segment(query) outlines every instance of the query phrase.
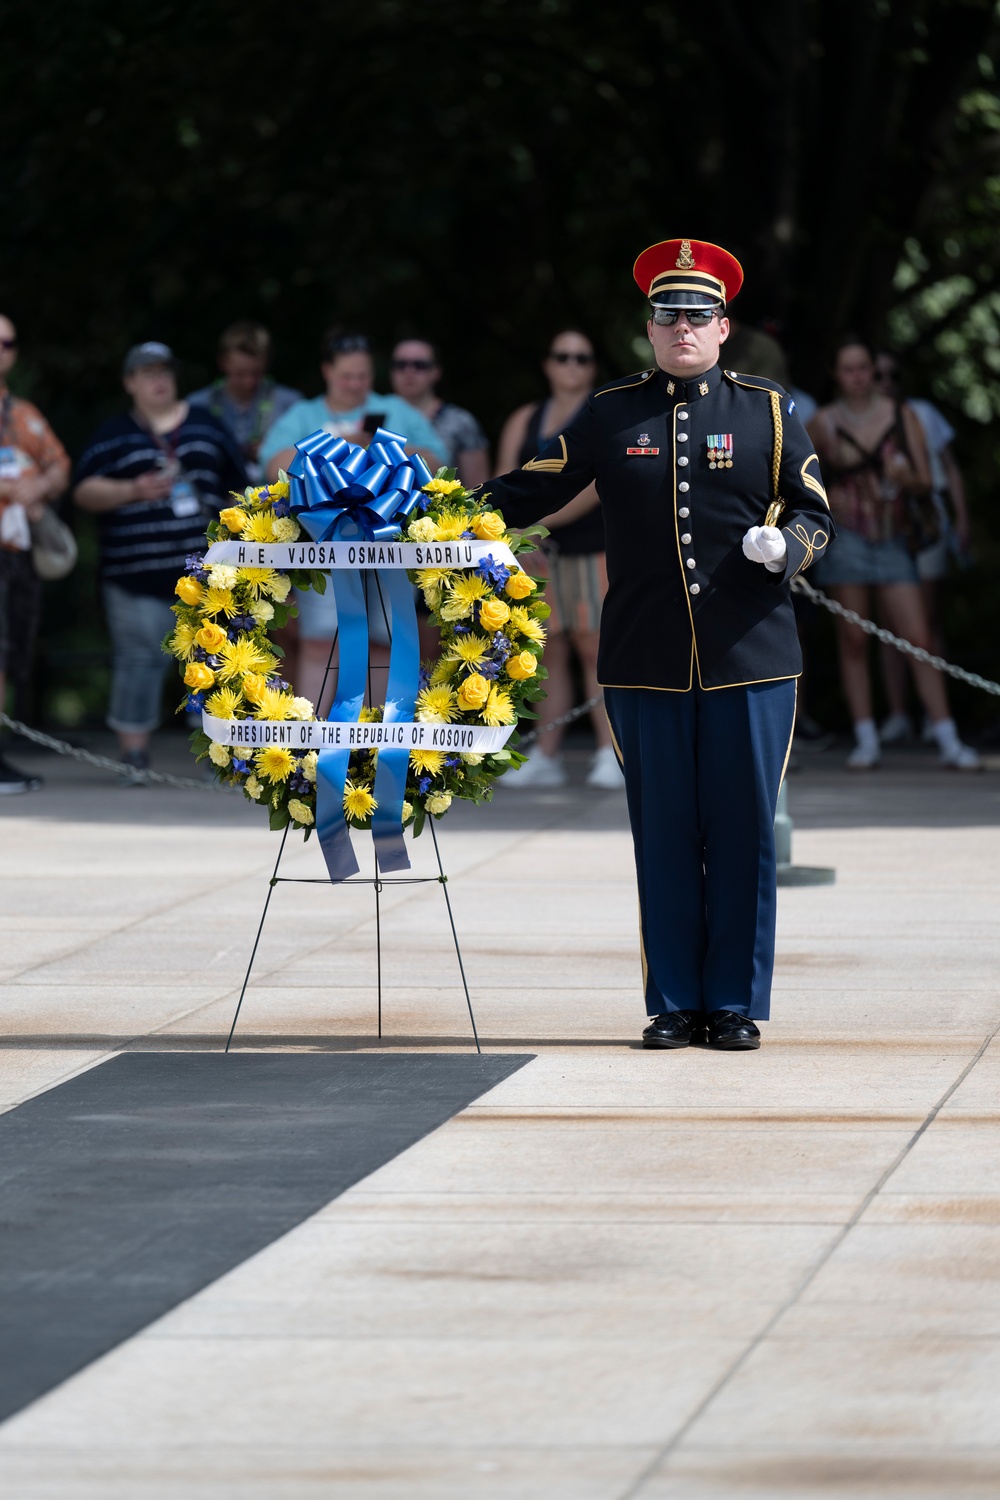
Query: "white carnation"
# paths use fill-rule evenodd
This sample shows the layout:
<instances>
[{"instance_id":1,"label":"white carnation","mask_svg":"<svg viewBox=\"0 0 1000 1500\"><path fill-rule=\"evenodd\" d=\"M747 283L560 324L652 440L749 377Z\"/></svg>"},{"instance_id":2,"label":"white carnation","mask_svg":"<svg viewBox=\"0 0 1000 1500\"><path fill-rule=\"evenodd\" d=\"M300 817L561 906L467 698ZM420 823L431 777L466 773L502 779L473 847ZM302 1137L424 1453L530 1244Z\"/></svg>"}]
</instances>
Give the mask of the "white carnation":
<instances>
[{"instance_id":1,"label":"white carnation","mask_svg":"<svg viewBox=\"0 0 1000 1500\"><path fill-rule=\"evenodd\" d=\"M461 759L466 763L470 765L477 766L481 764L485 758L483 753L473 752L461 752Z\"/></svg>"},{"instance_id":2,"label":"white carnation","mask_svg":"<svg viewBox=\"0 0 1000 1500\"><path fill-rule=\"evenodd\" d=\"M210 567L208 578L209 585L214 588L227 589L233 588L237 582L238 572L236 567L220 564Z\"/></svg>"},{"instance_id":3,"label":"white carnation","mask_svg":"<svg viewBox=\"0 0 1000 1500\"><path fill-rule=\"evenodd\" d=\"M425 806L427 811L432 814L440 814L446 812L452 803L452 794L448 792L434 793L426 799Z\"/></svg>"},{"instance_id":4,"label":"white carnation","mask_svg":"<svg viewBox=\"0 0 1000 1500\"><path fill-rule=\"evenodd\" d=\"M258 623L264 625L268 623L273 619L274 611L273 605L268 600L256 600L251 603L250 607L250 611Z\"/></svg>"},{"instance_id":5,"label":"white carnation","mask_svg":"<svg viewBox=\"0 0 1000 1500\"><path fill-rule=\"evenodd\" d=\"M273 535L275 542L292 542L298 539L300 535L300 528L298 522L291 516L275 518L272 524Z\"/></svg>"},{"instance_id":6,"label":"white carnation","mask_svg":"<svg viewBox=\"0 0 1000 1500\"><path fill-rule=\"evenodd\" d=\"M291 588L291 584L287 575L278 573L274 576L267 586L272 598L282 603L286 600Z\"/></svg>"},{"instance_id":7,"label":"white carnation","mask_svg":"<svg viewBox=\"0 0 1000 1500\"><path fill-rule=\"evenodd\" d=\"M255 774L251 774L244 784L244 790L253 800L259 800L264 788L262 784Z\"/></svg>"},{"instance_id":8,"label":"white carnation","mask_svg":"<svg viewBox=\"0 0 1000 1500\"><path fill-rule=\"evenodd\" d=\"M297 696L292 699L293 712L292 717L298 720L311 720L315 715L314 705L308 698Z\"/></svg>"},{"instance_id":9,"label":"white carnation","mask_svg":"<svg viewBox=\"0 0 1000 1500\"><path fill-rule=\"evenodd\" d=\"M225 767L230 763L231 753L230 747L221 744L213 741L209 747L209 758L216 766Z\"/></svg>"},{"instance_id":10,"label":"white carnation","mask_svg":"<svg viewBox=\"0 0 1000 1500\"><path fill-rule=\"evenodd\" d=\"M408 529L408 534L414 541L425 543L437 539L437 524L429 517L424 516L412 522Z\"/></svg>"},{"instance_id":11,"label":"white carnation","mask_svg":"<svg viewBox=\"0 0 1000 1500\"><path fill-rule=\"evenodd\" d=\"M314 750L307 753L300 762L300 770L307 780L315 783L316 779L316 769L318 758L318 752Z\"/></svg>"}]
</instances>

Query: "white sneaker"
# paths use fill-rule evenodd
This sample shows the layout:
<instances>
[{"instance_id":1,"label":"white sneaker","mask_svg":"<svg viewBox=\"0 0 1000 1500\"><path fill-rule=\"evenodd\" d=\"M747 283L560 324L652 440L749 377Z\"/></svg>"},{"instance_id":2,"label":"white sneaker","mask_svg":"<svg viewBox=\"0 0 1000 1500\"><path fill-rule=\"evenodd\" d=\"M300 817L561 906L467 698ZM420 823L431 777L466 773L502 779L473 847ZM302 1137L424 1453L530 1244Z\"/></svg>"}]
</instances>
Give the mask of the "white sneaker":
<instances>
[{"instance_id":1,"label":"white sneaker","mask_svg":"<svg viewBox=\"0 0 1000 1500\"><path fill-rule=\"evenodd\" d=\"M625 791L625 781L614 750L612 746L604 746L597 750L585 784L592 788L611 791Z\"/></svg>"},{"instance_id":2,"label":"white sneaker","mask_svg":"<svg viewBox=\"0 0 1000 1500\"><path fill-rule=\"evenodd\" d=\"M887 718L879 729L879 740L882 745L891 745L909 742L913 737L913 727L910 720L906 714L894 713Z\"/></svg>"},{"instance_id":3,"label":"white sneaker","mask_svg":"<svg viewBox=\"0 0 1000 1500\"><path fill-rule=\"evenodd\" d=\"M566 784L566 773L560 756L547 756L536 749L529 753L525 763L515 771L509 772L499 779L498 785L517 790L558 788Z\"/></svg>"},{"instance_id":4,"label":"white sneaker","mask_svg":"<svg viewBox=\"0 0 1000 1500\"><path fill-rule=\"evenodd\" d=\"M875 744L857 744L848 757L845 763L846 768L852 770L863 770L874 769L880 764L881 756L879 746Z\"/></svg>"},{"instance_id":5,"label":"white sneaker","mask_svg":"<svg viewBox=\"0 0 1000 1500\"><path fill-rule=\"evenodd\" d=\"M956 741L946 749L942 749L940 753L940 763L943 768L967 771L977 771L983 768L981 760L976 750L960 741Z\"/></svg>"}]
</instances>

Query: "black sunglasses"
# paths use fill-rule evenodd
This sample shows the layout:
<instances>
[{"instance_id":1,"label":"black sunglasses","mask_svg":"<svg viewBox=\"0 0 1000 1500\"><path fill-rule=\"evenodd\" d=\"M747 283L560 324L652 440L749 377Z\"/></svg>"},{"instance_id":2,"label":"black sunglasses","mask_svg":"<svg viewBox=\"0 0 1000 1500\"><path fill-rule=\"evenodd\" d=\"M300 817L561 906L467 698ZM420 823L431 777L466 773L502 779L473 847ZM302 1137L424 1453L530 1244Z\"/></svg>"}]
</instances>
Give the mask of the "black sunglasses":
<instances>
[{"instance_id":1,"label":"black sunglasses","mask_svg":"<svg viewBox=\"0 0 1000 1500\"><path fill-rule=\"evenodd\" d=\"M573 353L560 351L550 353L548 357L557 363L564 364L574 362L582 366L594 363L594 356L590 354Z\"/></svg>"},{"instance_id":2,"label":"black sunglasses","mask_svg":"<svg viewBox=\"0 0 1000 1500\"><path fill-rule=\"evenodd\" d=\"M0 348L7 350L11 350L16 348L18 342L16 338L10 339L2 338L4 339L0 339Z\"/></svg>"},{"instance_id":3,"label":"black sunglasses","mask_svg":"<svg viewBox=\"0 0 1000 1500\"><path fill-rule=\"evenodd\" d=\"M659 326L673 326L682 315L692 328L706 326L719 314L717 309L696 308L684 309L671 309L653 306L652 311L652 321Z\"/></svg>"},{"instance_id":4,"label":"black sunglasses","mask_svg":"<svg viewBox=\"0 0 1000 1500\"><path fill-rule=\"evenodd\" d=\"M433 360L413 358L415 359L392 359L390 368L395 371L413 370L423 372L429 371L435 367Z\"/></svg>"}]
</instances>

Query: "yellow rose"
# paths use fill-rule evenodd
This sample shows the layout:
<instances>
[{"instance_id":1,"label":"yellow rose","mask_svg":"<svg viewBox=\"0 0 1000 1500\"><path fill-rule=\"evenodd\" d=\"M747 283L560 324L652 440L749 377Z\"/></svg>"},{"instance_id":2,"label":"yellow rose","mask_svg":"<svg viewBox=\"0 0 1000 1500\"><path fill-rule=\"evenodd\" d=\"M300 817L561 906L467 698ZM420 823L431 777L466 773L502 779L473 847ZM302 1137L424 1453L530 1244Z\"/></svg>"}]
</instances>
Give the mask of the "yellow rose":
<instances>
[{"instance_id":1,"label":"yellow rose","mask_svg":"<svg viewBox=\"0 0 1000 1500\"><path fill-rule=\"evenodd\" d=\"M471 674L464 681L458 690L457 698L460 708L467 711L480 709L485 703L489 695L490 685L487 679L479 674Z\"/></svg>"},{"instance_id":2,"label":"yellow rose","mask_svg":"<svg viewBox=\"0 0 1000 1500\"><path fill-rule=\"evenodd\" d=\"M534 591L536 586L533 580L522 570L511 574L505 586L505 592L511 597L516 600L524 599Z\"/></svg>"},{"instance_id":3,"label":"yellow rose","mask_svg":"<svg viewBox=\"0 0 1000 1500\"><path fill-rule=\"evenodd\" d=\"M537 660L531 652L523 651L521 653L511 656L506 663L505 668L507 675L514 680L524 680L534 675L537 670Z\"/></svg>"},{"instance_id":4,"label":"yellow rose","mask_svg":"<svg viewBox=\"0 0 1000 1500\"><path fill-rule=\"evenodd\" d=\"M489 511L476 517L472 523L472 529L478 537L484 540L497 540L505 533L505 523L502 517L497 512Z\"/></svg>"},{"instance_id":5,"label":"yellow rose","mask_svg":"<svg viewBox=\"0 0 1000 1500\"><path fill-rule=\"evenodd\" d=\"M203 585L196 579L185 575L176 582L175 591L182 601L190 605L195 605L200 601L203 595Z\"/></svg>"},{"instance_id":6,"label":"yellow rose","mask_svg":"<svg viewBox=\"0 0 1000 1500\"><path fill-rule=\"evenodd\" d=\"M268 690L268 682L261 674L252 672L244 675L242 682L243 693L252 702L257 702Z\"/></svg>"},{"instance_id":7,"label":"yellow rose","mask_svg":"<svg viewBox=\"0 0 1000 1500\"><path fill-rule=\"evenodd\" d=\"M220 521L229 531L238 534L240 533L246 520L246 513L240 507L230 507L220 511Z\"/></svg>"},{"instance_id":8,"label":"yellow rose","mask_svg":"<svg viewBox=\"0 0 1000 1500\"><path fill-rule=\"evenodd\" d=\"M188 687L196 691L204 690L212 686L215 681L215 673L204 664L199 662L190 662L186 668L183 680Z\"/></svg>"},{"instance_id":9,"label":"yellow rose","mask_svg":"<svg viewBox=\"0 0 1000 1500\"><path fill-rule=\"evenodd\" d=\"M510 617L510 607L501 600L495 598L484 601L480 610L480 622L483 628L491 632L499 630Z\"/></svg>"},{"instance_id":10,"label":"yellow rose","mask_svg":"<svg viewBox=\"0 0 1000 1500\"><path fill-rule=\"evenodd\" d=\"M228 639L227 632L215 623L207 623L197 632L195 639L197 643L210 653L215 653Z\"/></svg>"}]
</instances>

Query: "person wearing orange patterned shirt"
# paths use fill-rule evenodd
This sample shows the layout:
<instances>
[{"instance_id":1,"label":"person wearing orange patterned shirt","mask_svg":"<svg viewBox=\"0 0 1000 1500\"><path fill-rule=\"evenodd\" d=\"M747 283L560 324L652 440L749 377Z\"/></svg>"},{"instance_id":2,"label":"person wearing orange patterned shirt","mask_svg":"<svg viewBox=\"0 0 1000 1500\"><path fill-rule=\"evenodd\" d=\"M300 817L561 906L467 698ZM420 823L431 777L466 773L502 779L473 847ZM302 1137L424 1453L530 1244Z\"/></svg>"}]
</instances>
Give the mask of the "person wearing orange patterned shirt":
<instances>
[{"instance_id":1,"label":"person wearing orange patterned shirt","mask_svg":"<svg viewBox=\"0 0 1000 1500\"><path fill-rule=\"evenodd\" d=\"M11 395L7 380L17 358L17 331L9 318L0 314L0 711L6 707L7 676L24 679L29 671L40 614L41 583L32 566L30 522L40 519L46 505L55 500L67 487L71 467L66 452L41 413L29 402ZM0 756L0 794L21 793L41 787L40 779L24 775Z\"/></svg>"}]
</instances>

